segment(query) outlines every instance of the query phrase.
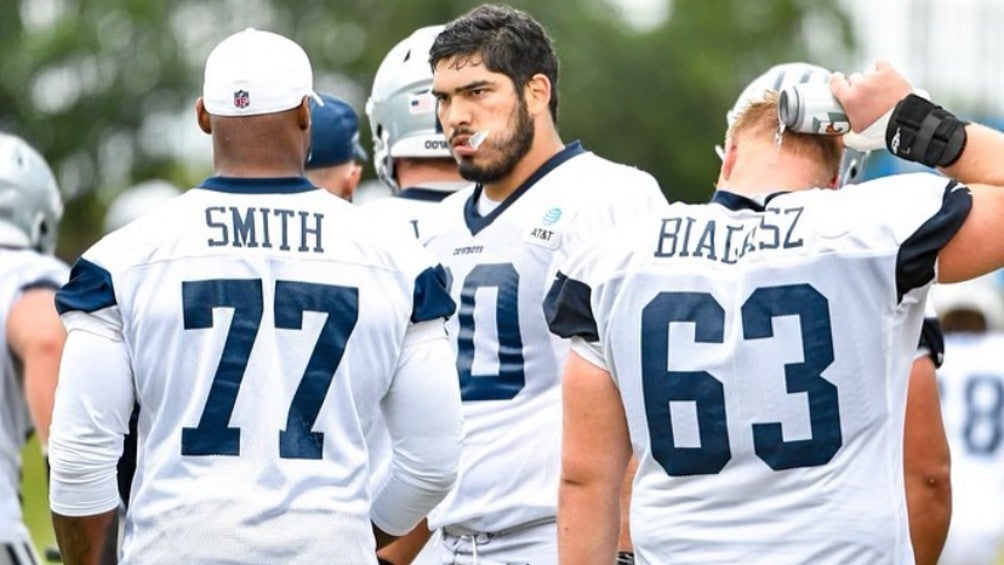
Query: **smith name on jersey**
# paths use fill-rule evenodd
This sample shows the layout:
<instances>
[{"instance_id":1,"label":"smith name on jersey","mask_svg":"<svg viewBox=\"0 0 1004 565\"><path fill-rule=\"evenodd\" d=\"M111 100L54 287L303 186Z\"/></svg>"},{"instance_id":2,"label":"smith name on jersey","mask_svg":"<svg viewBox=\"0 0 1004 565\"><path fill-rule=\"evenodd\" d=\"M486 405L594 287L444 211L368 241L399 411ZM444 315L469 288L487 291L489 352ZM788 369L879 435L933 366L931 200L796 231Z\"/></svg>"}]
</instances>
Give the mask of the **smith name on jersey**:
<instances>
[{"instance_id":1,"label":"smith name on jersey","mask_svg":"<svg viewBox=\"0 0 1004 565\"><path fill-rule=\"evenodd\" d=\"M727 192L717 192L711 204L672 204L637 226L611 234L604 243L572 259L554 283L548 303L552 332L573 338L572 348L592 363L611 372L625 406L632 445L640 464L634 483L630 525L640 563L694 562L835 563L913 563L904 490L902 438L908 375L917 350L927 291L934 279L937 254L966 218L971 200L968 189L935 175L920 174L892 177L836 191L814 190L775 194L758 201Z\"/></svg>"},{"instance_id":2,"label":"smith name on jersey","mask_svg":"<svg viewBox=\"0 0 1004 565\"><path fill-rule=\"evenodd\" d=\"M458 314L448 322L448 332L455 347L464 408L465 432L458 485L430 517L431 527L453 525L484 532L493 532L555 516L560 462L560 376L568 345L548 333L542 307L547 288L558 267L572 252L580 250L617 224L626 223L665 201L653 177L637 169L607 161L584 149L576 141L554 156L503 202L486 214L479 213L480 186L460 191L444 201L426 246L450 270L451 295L458 304Z\"/></svg>"},{"instance_id":3,"label":"smith name on jersey","mask_svg":"<svg viewBox=\"0 0 1004 565\"><path fill-rule=\"evenodd\" d=\"M139 462L125 524L124 562L191 562L233 559L246 562L375 563L370 519L385 531L401 535L417 522L403 523L392 510L372 502L367 482L370 472L364 435L398 377L413 328L437 323L446 367L452 366L441 320L456 308L445 289L445 274L411 236L396 227L382 230L353 207L300 179L240 179L215 177L101 240L75 264L70 281L56 296L67 329L88 331L125 345L133 378L105 381L101 388L139 403ZM63 442L53 448L53 510L69 515L87 515L115 498L78 501L62 474L77 468L66 465L86 439L68 425L57 433ZM125 422L131 409L125 400L113 407ZM432 380L426 383L430 395L449 393ZM65 421L86 420L84 414L68 413Z\"/></svg>"}]
</instances>

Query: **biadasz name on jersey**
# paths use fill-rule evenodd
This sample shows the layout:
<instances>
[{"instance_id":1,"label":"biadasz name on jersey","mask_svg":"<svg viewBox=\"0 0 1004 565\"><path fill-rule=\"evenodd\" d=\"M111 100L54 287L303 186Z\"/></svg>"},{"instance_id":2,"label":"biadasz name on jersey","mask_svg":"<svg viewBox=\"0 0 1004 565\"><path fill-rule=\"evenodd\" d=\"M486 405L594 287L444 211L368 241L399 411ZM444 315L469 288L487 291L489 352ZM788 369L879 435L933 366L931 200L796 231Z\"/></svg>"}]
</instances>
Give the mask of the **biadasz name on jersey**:
<instances>
[{"instance_id":1,"label":"biadasz name on jersey","mask_svg":"<svg viewBox=\"0 0 1004 565\"><path fill-rule=\"evenodd\" d=\"M206 224L213 232L206 242L211 247L228 246L254 248L277 248L284 251L294 250L291 244L299 244L294 251L303 252L324 253L321 234L324 217L322 213L284 209L276 209L253 207L215 206L204 209Z\"/></svg>"},{"instance_id":2,"label":"biadasz name on jersey","mask_svg":"<svg viewBox=\"0 0 1004 565\"><path fill-rule=\"evenodd\" d=\"M803 210L803 206L785 209L767 208L757 222L718 225L716 221L703 218L685 217L670 217L662 220L658 243L655 253L655 257L695 257L732 264L750 252L769 249L787 249L801 247L805 242L794 233Z\"/></svg>"}]
</instances>

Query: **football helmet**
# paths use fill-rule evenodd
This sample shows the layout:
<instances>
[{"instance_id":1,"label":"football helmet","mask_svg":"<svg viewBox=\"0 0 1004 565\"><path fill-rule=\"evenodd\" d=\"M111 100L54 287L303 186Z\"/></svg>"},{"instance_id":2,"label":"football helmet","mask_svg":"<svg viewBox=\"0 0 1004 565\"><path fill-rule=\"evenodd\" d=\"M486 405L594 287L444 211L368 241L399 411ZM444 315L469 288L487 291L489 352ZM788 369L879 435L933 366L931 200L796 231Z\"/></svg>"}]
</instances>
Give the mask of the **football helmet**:
<instances>
[{"instance_id":1,"label":"football helmet","mask_svg":"<svg viewBox=\"0 0 1004 565\"><path fill-rule=\"evenodd\" d=\"M63 204L58 186L51 169L43 157L22 139L13 135L0 133L0 245L21 248L30 248L46 254L52 254L56 246L59 222L63 213Z\"/></svg>"},{"instance_id":2,"label":"football helmet","mask_svg":"<svg viewBox=\"0 0 1004 565\"><path fill-rule=\"evenodd\" d=\"M374 165L379 178L396 192L400 189L395 179L393 159L397 157L438 158L451 158L449 144L438 121L436 113L437 103L431 92L433 76L429 61L429 52L435 39L445 26L440 25L420 28L392 48L380 65L374 78L371 95L366 104L365 110L368 117L373 138Z\"/></svg>"},{"instance_id":3,"label":"football helmet","mask_svg":"<svg viewBox=\"0 0 1004 565\"><path fill-rule=\"evenodd\" d=\"M733 123L749 104L763 99L767 91L780 91L790 86L806 83L829 83L831 72L823 67L802 62L793 62L776 65L749 83L740 95L733 106L726 114L727 128L731 128ZM862 179L869 152L844 148L839 173L839 186L857 183ZM720 146L715 147L720 158L724 156L724 149Z\"/></svg>"}]
</instances>

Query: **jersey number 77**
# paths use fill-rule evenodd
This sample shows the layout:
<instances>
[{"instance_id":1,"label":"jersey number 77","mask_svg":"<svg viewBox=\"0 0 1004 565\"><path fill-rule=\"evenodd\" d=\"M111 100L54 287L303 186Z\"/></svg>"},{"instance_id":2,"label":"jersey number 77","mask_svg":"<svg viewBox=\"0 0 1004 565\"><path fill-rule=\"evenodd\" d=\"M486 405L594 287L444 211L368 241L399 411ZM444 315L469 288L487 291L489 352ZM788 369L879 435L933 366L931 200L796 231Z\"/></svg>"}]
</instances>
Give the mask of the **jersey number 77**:
<instances>
[{"instance_id":1,"label":"jersey number 77","mask_svg":"<svg viewBox=\"0 0 1004 565\"><path fill-rule=\"evenodd\" d=\"M240 455L241 429L228 426L261 322L264 309L262 279L216 279L182 283L185 330L198 330L213 327L213 308L233 308L233 316L219 363L197 428L187 427L182 429L181 452L184 456ZM301 330L304 311L326 313L327 317L293 398L288 413L285 429L280 431L278 449L280 458L303 459L322 459L324 433L311 431L343 355L348 339L358 321L358 288L314 283L278 280L275 284L274 317L276 329Z\"/></svg>"}]
</instances>

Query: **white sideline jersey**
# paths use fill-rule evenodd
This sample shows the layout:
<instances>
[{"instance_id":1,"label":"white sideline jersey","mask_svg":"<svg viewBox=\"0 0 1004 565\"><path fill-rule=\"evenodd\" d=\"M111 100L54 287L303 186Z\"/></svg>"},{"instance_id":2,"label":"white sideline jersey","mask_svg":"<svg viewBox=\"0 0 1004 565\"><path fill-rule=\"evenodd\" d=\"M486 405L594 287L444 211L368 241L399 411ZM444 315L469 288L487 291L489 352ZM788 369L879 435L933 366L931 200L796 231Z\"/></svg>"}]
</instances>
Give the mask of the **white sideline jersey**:
<instances>
[{"instance_id":1,"label":"white sideline jersey","mask_svg":"<svg viewBox=\"0 0 1004 565\"><path fill-rule=\"evenodd\" d=\"M408 227L409 231L417 238L422 239L430 229L426 224L434 220L435 214L439 208L438 204L451 195L460 184L456 183L437 183L444 188L411 187L401 191L389 197L371 201L361 206L363 210L384 222L399 222ZM445 186L449 186L451 190L447 191Z\"/></svg>"},{"instance_id":2,"label":"white sideline jersey","mask_svg":"<svg viewBox=\"0 0 1004 565\"><path fill-rule=\"evenodd\" d=\"M370 473L364 432L400 387L407 360L443 369L408 399L394 399L455 416L454 425L439 427L414 459L452 443L456 458L460 436L459 391L442 323L455 307L445 288L445 273L416 241L398 229L381 230L349 204L311 186L305 179L240 179L215 177L101 240L81 257L56 299L71 341L78 330L124 343L133 375L117 380L103 374L87 374L80 393L94 395L78 402L58 394L52 441L53 510L72 516L99 513L104 490L87 501L72 497L70 474L84 464L76 458L83 448L113 468L117 453L101 453L98 438L124 433L134 396L139 405L138 463L125 525L122 562L376 563L370 520L389 533L402 535L442 497L451 482L407 524L369 498L367 480ZM87 413L90 402L114 414L114 420L91 422ZM412 346L414 338L440 344L437 359ZM101 406L101 395L124 398L112 406ZM96 433L105 424L113 433Z\"/></svg>"},{"instance_id":3,"label":"white sideline jersey","mask_svg":"<svg viewBox=\"0 0 1004 565\"><path fill-rule=\"evenodd\" d=\"M654 178L638 169L613 163L586 151L576 141L554 156L490 214L483 216L476 211L481 189L476 187L460 191L443 202L435 230L425 244L450 272L451 293L459 312L448 323L448 333L456 350L464 417L464 437L457 486L430 516L430 527L457 526L483 532L495 532L556 515L561 430L560 375L567 352L567 342L549 335L542 305L549 284L561 263L572 253L583 249L618 223L630 223L644 211L666 203Z\"/></svg>"},{"instance_id":4,"label":"white sideline jersey","mask_svg":"<svg viewBox=\"0 0 1004 565\"><path fill-rule=\"evenodd\" d=\"M2 381L0 385L0 543L13 543L31 539L22 521L20 494L21 470L21 451L27 439L33 431L33 425L25 397L23 377L19 360L15 359L7 345L6 327L10 310L25 290L40 287L55 290L66 281L69 270L60 260L29 250L0 248L0 337L2 364Z\"/></svg>"},{"instance_id":5,"label":"white sideline jersey","mask_svg":"<svg viewBox=\"0 0 1004 565\"><path fill-rule=\"evenodd\" d=\"M1004 551L1004 333L975 334L949 333L946 337L946 359L938 373L944 421L951 451L952 516L948 537L939 563L943 565L993 565Z\"/></svg>"},{"instance_id":6,"label":"white sideline jersey","mask_svg":"<svg viewBox=\"0 0 1004 565\"><path fill-rule=\"evenodd\" d=\"M895 176L839 190L813 190L771 195L760 202L720 190L709 205L672 204L636 227L611 234L606 242L572 260L555 282L548 305L552 332L573 338L573 350L612 374L624 404L634 454L640 460L632 497L631 530L637 561L648 564L683 562L748 563L913 563L903 479L903 430L908 377L917 349L927 292L934 276L937 253L963 222L972 204L969 189L932 174Z\"/></svg>"}]
</instances>

